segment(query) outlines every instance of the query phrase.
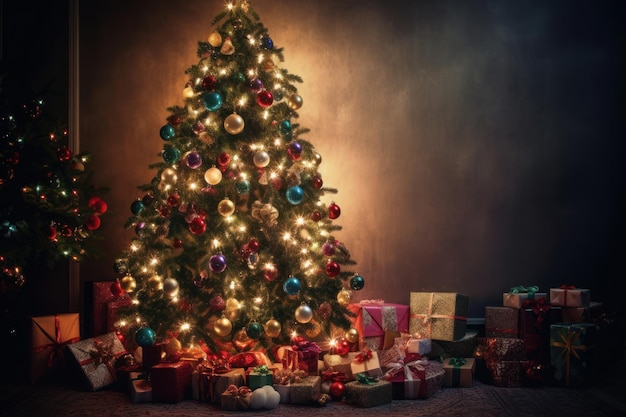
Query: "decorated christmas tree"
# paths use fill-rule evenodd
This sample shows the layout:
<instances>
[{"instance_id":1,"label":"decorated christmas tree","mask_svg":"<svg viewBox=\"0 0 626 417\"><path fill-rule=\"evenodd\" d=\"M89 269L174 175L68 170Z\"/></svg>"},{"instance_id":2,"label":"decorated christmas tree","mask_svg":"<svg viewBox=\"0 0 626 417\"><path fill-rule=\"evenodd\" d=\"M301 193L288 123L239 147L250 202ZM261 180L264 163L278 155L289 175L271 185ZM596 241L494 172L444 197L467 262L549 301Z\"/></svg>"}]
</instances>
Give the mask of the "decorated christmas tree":
<instances>
[{"instance_id":1,"label":"decorated christmas tree","mask_svg":"<svg viewBox=\"0 0 626 417\"><path fill-rule=\"evenodd\" d=\"M351 326L347 307L352 291L363 288L364 278L348 268L355 263L346 247L332 235L342 227L336 222L341 213L340 205L324 196L338 191L324 184L320 168L323 159L306 137L310 130L297 123L303 100L295 86L303 80L283 67L283 49L276 46L259 17L246 1L230 3L214 20L206 41L198 41L198 62L187 69L188 80L177 105L171 106L159 132L163 147L159 161L149 167L157 172L150 183L140 186L137 200L129 204L132 215L125 226L135 230L130 246L113 264L122 290L131 294L134 304L120 315L119 327L142 347L160 339L174 350L195 343L205 344L212 351L264 350L288 342L296 336L319 341L344 336ZM352 329L349 339L356 339Z\"/></svg>"}]
</instances>

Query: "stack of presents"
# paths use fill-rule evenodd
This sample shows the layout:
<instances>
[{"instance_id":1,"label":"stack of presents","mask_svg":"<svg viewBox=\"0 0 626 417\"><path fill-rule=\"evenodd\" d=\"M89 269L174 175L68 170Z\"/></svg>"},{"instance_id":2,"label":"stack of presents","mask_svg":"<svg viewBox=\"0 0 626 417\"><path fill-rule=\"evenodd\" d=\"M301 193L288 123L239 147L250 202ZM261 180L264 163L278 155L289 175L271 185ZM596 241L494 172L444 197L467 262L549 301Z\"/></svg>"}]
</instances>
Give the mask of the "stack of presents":
<instances>
[{"instance_id":1,"label":"stack of presents","mask_svg":"<svg viewBox=\"0 0 626 417\"><path fill-rule=\"evenodd\" d=\"M35 383L56 366L72 367L86 389L116 388L127 392L133 403L150 402L173 403L185 400L195 400L209 403L224 410L271 409L281 403L322 405L331 400L344 401L358 407L372 407L398 400L417 400L436 396L441 389L460 389L473 386L476 380L488 384L507 387L554 384L566 387L582 387L591 383L603 357L608 355L611 322L604 317L602 303L591 302L589 290L569 287L553 288L544 294L535 287L515 287L503 294L503 306L485 306L485 325L471 332L467 324L469 297L451 292L411 292L409 305L388 303L381 300L362 301L348 306L358 337L350 342L341 337L338 344L318 342L298 337L289 345L279 346L269 352L211 353L199 346L173 351L166 342L128 350L121 335L111 330L116 308L128 302L124 296L112 297L106 290L111 283L95 283L102 286L101 293L94 291L94 319L102 326L100 336L81 339L78 314L32 317L31 364L31 381Z\"/></svg>"}]
</instances>

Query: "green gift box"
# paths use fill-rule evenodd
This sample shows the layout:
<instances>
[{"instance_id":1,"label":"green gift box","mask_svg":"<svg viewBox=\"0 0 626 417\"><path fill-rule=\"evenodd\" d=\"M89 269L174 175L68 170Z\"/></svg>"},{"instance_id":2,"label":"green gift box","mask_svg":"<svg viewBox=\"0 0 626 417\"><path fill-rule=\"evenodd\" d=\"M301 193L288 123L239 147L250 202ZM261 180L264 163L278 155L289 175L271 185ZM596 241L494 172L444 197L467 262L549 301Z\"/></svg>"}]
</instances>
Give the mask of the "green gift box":
<instances>
[{"instance_id":1,"label":"green gift box","mask_svg":"<svg viewBox=\"0 0 626 417\"><path fill-rule=\"evenodd\" d=\"M598 332L595 324L585 323L557 323L550 326L550 362L554 369L553 376L556 382L567 387L577 388L587 386L593 378L595 354Z\"/></svg>"},{"instance_id":2,"label":"green gift box","mask_svg":"<svg viewBox=\"0 0 626 417\"><path fill-rule=\"evenodd\" d=\"M393 398L393 392L391 382L384 380L375 380L370 377L365 377L369 381L363 382L358 380L349 382L345 384L345 399L347 403L350 403L363 408L368 408L390 403Z\"/></svg>"},{"instance_id":3,"label":"green gift box","mask_svg":"<svg viewBox=\"0 0 626 417\"><path fill-rule=\"evenodd\" d=\"M253 368L247 375L247 384L250 389L254 391L256 389L262 387L266 385L273 385L273 374L266 365Z\"/></svg>"}]
</instances>

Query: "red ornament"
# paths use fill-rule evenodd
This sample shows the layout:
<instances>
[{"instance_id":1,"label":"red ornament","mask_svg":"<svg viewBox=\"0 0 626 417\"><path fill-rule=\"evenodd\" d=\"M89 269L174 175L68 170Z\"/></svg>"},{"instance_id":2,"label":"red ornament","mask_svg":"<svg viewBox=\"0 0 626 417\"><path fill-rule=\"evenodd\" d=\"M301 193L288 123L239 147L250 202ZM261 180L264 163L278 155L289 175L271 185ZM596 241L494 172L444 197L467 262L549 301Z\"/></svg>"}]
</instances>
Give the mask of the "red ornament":
<instances>
[{"instance_id":1,"label":"red ornament","mask_svg":"<svg viewBox=\"0 0 626 417\"><path fill-rule=\"evenodd\" d=\"M171 211L169 207L167 206L165 206L159 209L159 214L160 212L161 217L166 218L170 215Z\"/></svg>"},{"instance_id":2,"label":"red ornament","mask_svg":"<svg viewBox=\"0 0 626 417\"><path fill-rule=\"evenodd\" d=\"M183 247L183 243L181 239L174 239L172 244L174 248L178 249Z\"/></svg>"},{"instance_id":3,"label":"red ornament","mask_svg":"<svg viewBox=\"0 0 626 417\"><path fill-rule=\"evenodd\" d=\"M344 383L339 381L334 381L336 382L332 382L329 388L329 394L333 400L337 401L341 400L344 396L345 392L345 387Z\"/></svg>"},{"instance_id":4,"label":"red ornament","mask_svg":"<svg viewBox=\"0 0 626 417\"><path fill-rule=\"evenodd\" d=\"M65 146L63 146L58 149L57 150L57 156L60 161L65 162L70 161L72 157L72 153L70 149Z\"/></svg>"},{"instance_id":5,"label":"red ornament","mask_svg":"<svg viewBox=\"0 0 626 417\"><path fill-rule=\"evenodd\" d=\"M180 201L180 196L177 194L173 194L169 196L167 200L167 204L171 207L176 207L179 205Z\"/></svg>"},{"instance_id":6,"label":"red ornament","mask_svg":"<svg viewBox=\"0 0 626 417\"><path fill-rule=\"evenodd\" d=\"M100 199L94 204L96 205L92 206L96 213L103 214L107 211L108 207L107 203L104 200Z\"/></svg>"},{"instance_id":7,"label":"red ornament","mask_svg":"<svg viewBox=\"0 0 626 417\"><path fill-rule=\"evenodd\" d=\"M219 295L217 295L212 297L209 301L209 306L212 311L221 311L225 309L225 302L223 298Z\"/></svg>"},{"instance_id":8,"label":"red ornament","mask_svg":"<svg viewBox=\"0 0 626 417\"><path fill-rule=\"evenodd\" d=\"M118 331L117 330L116 335L119 341L123 344L125 343L125 338L124 334Z\"/></svg>"},{"instance_id":9,"label":"red ornament","mask_svg":"<svg viewBox=\"0 0 626 417\"><path fill-rule=\"evenodd\" d=\"M98 215L93 214L88 217L86 222L85 223L86 228L91 231L97 230L101 225L101 220Z\"/></svg>"},{"instance_id":10,"label":"red ornament","mask_svg":"<svg viewBox=\"0 0 626 417\"><path fill-rule=\"evenodd\" d=\"M228 165L230 163L231 159L230 155L228 153L224 152L222 152L218 157L218 158L217 162L220 167L224 167Z\"/></svg>"},{"instance_id":11,"label":"red ornament","mask_svg":"<svg viewBox=\"0 0 626 417\"><path fill-rule=\"evenodd\" d=\"M119 297L125 294L125 292L121 287L121 285L119 279L116 280L116 281L111 284L110 289L111 292L114 296Z\"/></svg>"},{"instance_id":12,"label":"red ornament","mask_svg":"<svg viewBox=\"0 0 626 417\"><path fill-rule=\"evenodd\" d=\"M51 226L49 226L47 236L50 241L55 241L57 238L57 231L55 227Z\"/></svg>"},{"instance_id":13,"label":"red ornament","mask_svg":"<svg viewBox=\"0 0 626 417\"><path fill-rule=\"evenodd\" d=\"M272 282L276 279L278 275L278 271L275 265L271 264L269 264L265 266L264 271L264 277L268 282Z\"/></svg>"},{"instance_id":14,"label":"red ornament","mask_svg":"<svg viewBox=\"0 0 626 417\"><path fill-rule=\"evenodd\" d=\"M198 235L203 234L206 230L206 224L205 220L201 217L195 217L189 224L189 229L193 234Z\"/></svg>"},{"instance_id":15,"label":"red ornament","mask_svg":"<svg viewBox=\"0 0 626 417\"><path fill-rule=\"evenodd\" d=\"M278 176L271 179L271 183L273 188L278 191L282 189L284 184L283 185L283 180L279 177Z\"/></svg>"},{"instance_id":16,"label":"red ornament","mask_svg":"<svg viewBox=\"0 0 626 417\"><path fill-rule=\"evenodd\" d=\"M214 91L217 86L217 79L213 75L209 75L203 79L202 84L203 89L207 91Z\"/></svg>"},{"instance_id":17,"label":"red ornament","mask_svg":"<svg viewBox=\"0 0 626 417\"><path fill-rule=\"evenodd\" d=\"M321 214L320 212L316 210L311 215L311 220L315 222L317 222L321 220Z\"/></svg>"},{"instance_id":18,"label":"red ornament","mask_svg":"<svg viewBox=\"0 0 626 417\"><path fill-rule=\"evenodd\" d=\"M259 92L256 97L256 101L259 106L263 108L267 108L271 106L273 102L273 97L271 93L265 90L260 92Z\"/></svg>"},{"instance_id":19,"label":"red ornament","mask_svg":"<svg viewBox=\"0 0 626 417\"><path fill-rule=\"evenodd\" d=\"M341 211L340 207L336 204L335 203L331 203L328 208L328 217L331 219L336 219L340 216L341 212Z\"/></svg>"},{"instance_id":20,"label":"red ornament","mask_svg":"<svg viewBox=\"0 0 626 417\"><path fill-rule=\"evenodd\" d=\"M343 337L339 337L341 338L337 339L335 349L335 353L341 356L347 355L350 351L350 343Z\"/></svg>"},{"instance_id":21,"label":"red ornament","mask_svg":"<svg viewBox=\"0 0 626 417\"><path fill-rule=\"evenodd\" d=\"M325 272L328 277L333 278L340 274L340 268L339 264L333 261L329 261L326 266L325 268Z\"/></svg>"},{"instance_id":22,"label":"red ornament","mask_svg":"<svg viewBox=\"0 0 626 417\"><path fill-rule=\"evenodd\" d=\"M61 235L65 237L71 237L73 234L73 232L69 225L63 225L61 229Z\"/></svg>"},{"instance_id":23,"label":"red ornament","mask_svg":"<svg viewBox=\"0 0 626 417\"><path fill-rule=\"evenodd\" d=\"M182 122L182 118L177 115L172 115L167 118L168 125L169 124L173 127L178 127L181 123Z\"/></svg>"},{"instance_id":24,"label":"red ornament","mask_svg":"<svg viewBox=\"0 0 626 417\"><path fill-rule=\"evenodd\" d=\"M260 245L257 239L253 238L248 242L247 247L248 249L253 252L258 252Z\"/></svg>"},{"instance_id":25,"label":"red ornament","mask_svg":"<svg viewBox=\"0 0 626 417\"><path fill-rule=\"evenodd\" d=\"M321 177L319 176L315 176L312 180L312 186L317 189L319 189L323 186L323 182Z\"/></svg>"}]
</instances>

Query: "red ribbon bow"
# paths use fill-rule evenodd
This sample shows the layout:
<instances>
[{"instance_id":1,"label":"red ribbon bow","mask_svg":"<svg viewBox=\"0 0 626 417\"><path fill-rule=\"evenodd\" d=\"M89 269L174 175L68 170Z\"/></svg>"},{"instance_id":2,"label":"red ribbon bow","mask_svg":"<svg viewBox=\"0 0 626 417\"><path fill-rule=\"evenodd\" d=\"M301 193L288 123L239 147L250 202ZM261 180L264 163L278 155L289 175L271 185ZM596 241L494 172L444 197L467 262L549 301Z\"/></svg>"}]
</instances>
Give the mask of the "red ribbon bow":
<instances>
[{"instance_id":1,"label":"red ribbon bow","mask_svg":"<svg viewBox=\"0 0 626 417\"><path fill-rule=\"evenodd\" d=\"M344 382L344 383L349 381L349 378L343 372L335 371L334 371L332 367L322 372L322 381L340 382Z\"/></svg>"},{"instance_id":2,"label":"red ribbon bow","mask_svg":"<svg viewBox=\"0 0 626 417\"><path fill-rule=\"evenodd\" d=\"M356 356L354 360L357 362L365 362L371 359L372 358L372 354L371 350L367 350L361 352Z\"/></svg>"},{"instance_id":3,"label":"red ribbon bow","mask_svg":"<svg viewBox=\"0 0 626 417\"><path fill-rule=\"evenodd\" d=\"M76 337L68 340L64 342L61 342L61 329L59 316L55 314L55 339L52 343L37 347L32 349L34 353L38 353L50 348L52 348L48 358L48 367L52 367L54 363L56 358L61 361L63 360L63 350L66 345L75 343L79 341L81 337Z\"/></svg>"}]
</instances>

